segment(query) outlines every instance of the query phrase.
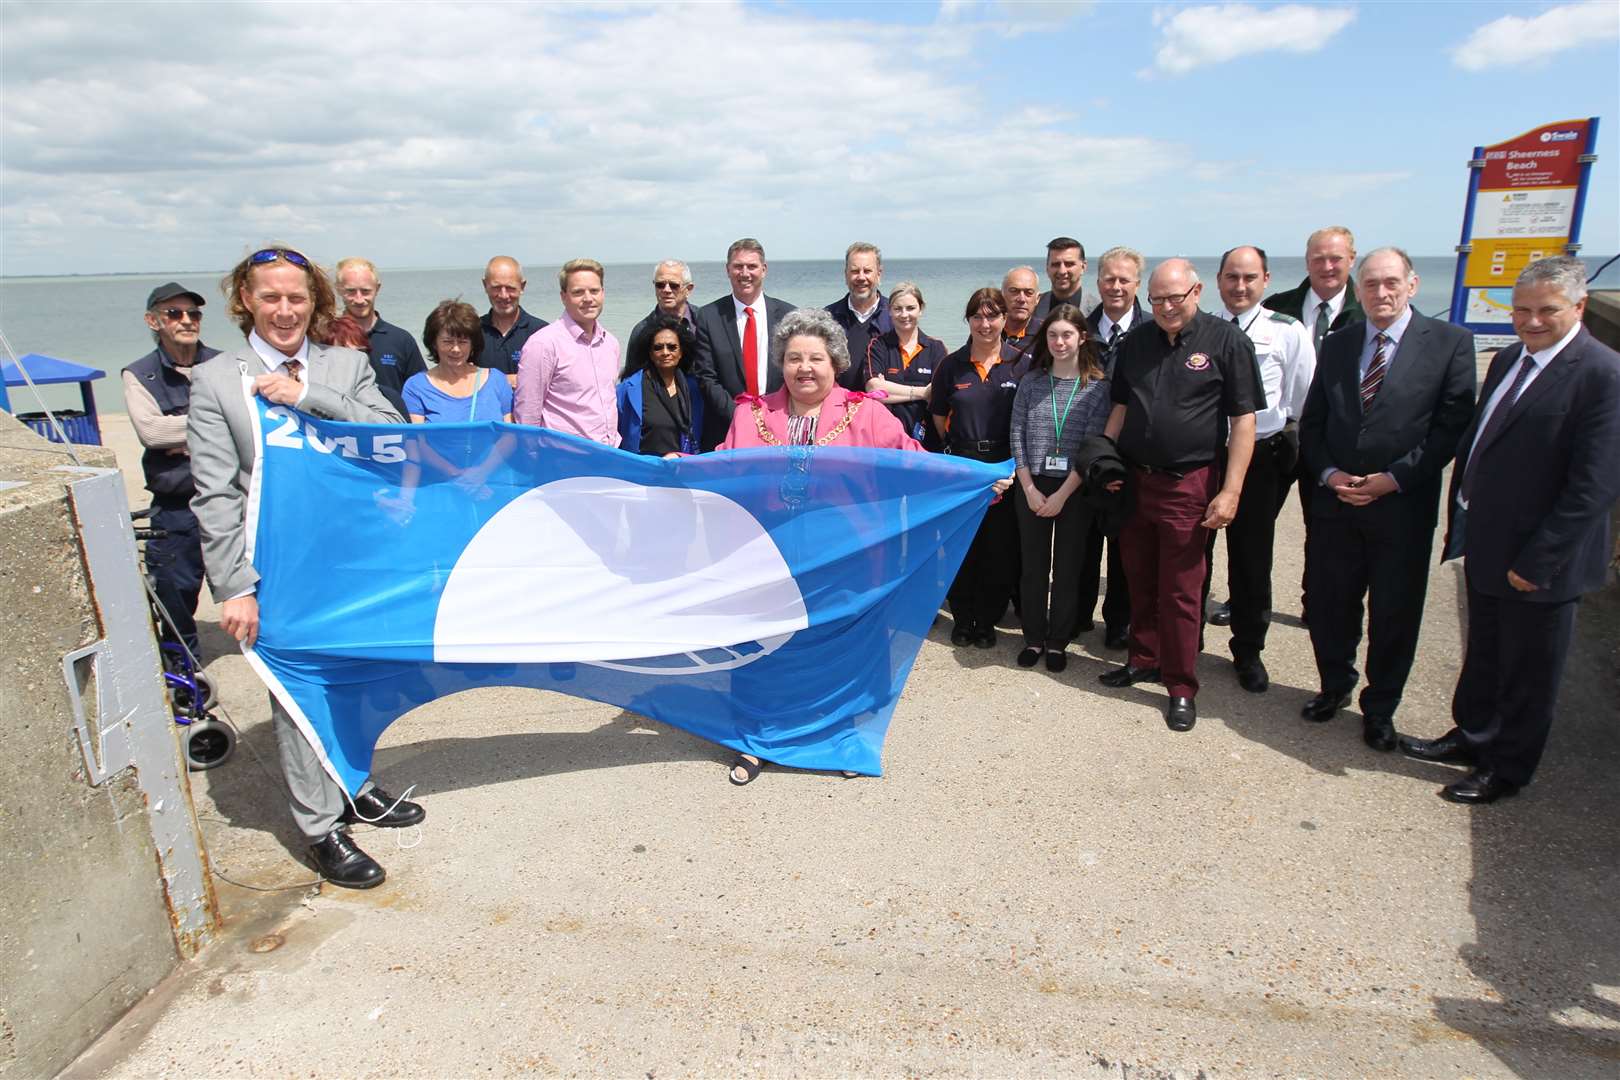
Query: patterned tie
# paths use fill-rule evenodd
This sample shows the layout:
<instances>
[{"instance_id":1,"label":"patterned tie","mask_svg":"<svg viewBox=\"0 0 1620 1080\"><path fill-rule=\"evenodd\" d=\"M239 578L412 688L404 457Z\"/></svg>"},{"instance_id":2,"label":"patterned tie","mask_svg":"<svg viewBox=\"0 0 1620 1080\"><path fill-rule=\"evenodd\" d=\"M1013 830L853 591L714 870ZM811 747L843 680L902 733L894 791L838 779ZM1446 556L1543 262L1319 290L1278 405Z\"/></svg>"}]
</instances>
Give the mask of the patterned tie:
<instances>
[{"instance_id":1,"label":"patterned tie","mask_svg":"<svg viewBox=\"0 0 1620 1080\"><path fill-rule=\"evenodd\" d=\"M1476 455L1473 451L1481 447L1505 425L1507 417L1523 390L1525 384L1536 367L1529 352L1525 352L1513 382L1488 419L1484 428L1474 442L1465 466L1461 492L1464 503L1471 501L1471 491L1474 483Z\"/></svg>"},{"instance_id":2,"label":"patterned tie","mask_svg":"<svg viewBox=\"0 0 1620 1080\"><path fill-rule=\"evenodd\" d=\"M1328 301L1321 301L1318 306L1313 335L1314 349L1320 354L1322 341L1330 329L1329 308Z\"/></svg>"},{"instance_id":3,"label":"patterned tie","mask_svg":"<svg viewBox=\"0 0 1620 1080\"><path fill-rule=\"evenodd\" d=\"M302 361L295 359L289 359L284 362L284 366L288 375L296 381L302 381L300 374L304 366Z\"/></svg>"},{"instance_id":4,"label":"patterned tie","mask_svg":"<svg viewBox=\"0 0 1620 1080\"><path fill-rule=\"evenodd\" d=\"M1107 344L1108 349L1110 353L1114 350L1121 335L1121 329L1117 322L1112 325Z\"/></svg>"},{"instance_id":5,"label":"patterned tie","mask_svg":"<svg viewBox=\"0 0 1620 1080\"><path fill-rule=\"evenodd\" d=\"M1381 330L1375 337L1376 345L1375 353L1360 384L1360 396L1364 413L1369 409L1379 390L1384 379L1387 365L1387 347L1391 339Z\"/></svg>"},{"instance_id":6,"label":"patterned tie","mask_svg":"<svg viewBox=\"0 0 1620 1080\"><path fill-rule=\"evenodd\" d=\"M751 395L760 395L758 371L758 345L754 309L749 305L745 310L746 320L742 345L742 350L746 390Z\"/></svg>"}]
</instances>

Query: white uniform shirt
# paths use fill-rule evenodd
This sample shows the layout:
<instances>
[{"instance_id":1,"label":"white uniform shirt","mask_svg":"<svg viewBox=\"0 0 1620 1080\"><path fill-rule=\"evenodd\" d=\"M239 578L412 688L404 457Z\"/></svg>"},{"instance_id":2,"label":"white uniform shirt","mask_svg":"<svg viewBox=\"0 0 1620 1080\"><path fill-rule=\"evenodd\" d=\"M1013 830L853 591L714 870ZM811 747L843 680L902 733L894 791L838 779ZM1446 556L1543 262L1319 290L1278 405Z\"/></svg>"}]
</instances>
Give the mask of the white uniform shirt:
<instances>
[{"instance_id":1,"label":"white uniform shirt","mask_svg":"<svg viewBox=\"0 0 1620 1080\"><path fill-rule=\"evenodd\" d=\"M1255 349L1266 405L1256 411L1256 440L1265 439L1280 432L1288 421L1299 419L1303 412L1306 397L1315 371L1316 361L1311 332L1304 324L1287 315L1257 306L1236 317L1239 326L1249 337ZM1231 322L1235 314L1228 310L1223 317Z\"/></svg>"}]
</instances>

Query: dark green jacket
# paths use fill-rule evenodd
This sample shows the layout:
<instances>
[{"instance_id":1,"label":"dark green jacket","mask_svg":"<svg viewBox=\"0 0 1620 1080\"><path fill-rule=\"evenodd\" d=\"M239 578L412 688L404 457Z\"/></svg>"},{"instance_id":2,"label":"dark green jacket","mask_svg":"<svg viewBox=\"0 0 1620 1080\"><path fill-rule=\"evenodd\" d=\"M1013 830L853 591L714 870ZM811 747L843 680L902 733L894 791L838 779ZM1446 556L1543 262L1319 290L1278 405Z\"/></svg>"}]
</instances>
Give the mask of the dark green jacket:
<instances>
[{"instance_id":1,"label":"dark green jacket","mask_svg":"<svg viewBox=\"0 0 1620 1080\"><path fill-rule=\"evenodd\" d=\"M1314 330L1315 318L1314 311L1308 318L1302 311L1310 290L1310 281L1308 276L1298 287L1266 297L1261 303L1265 308L1287 314L1304 323L1308 331ZM1344 303L1337 318L1330 325L1330 332L1341 328L1353 322L1365 322L1365 313L1356 296L1354 286L1348 286Z\"/></svg>"}]
</instances>

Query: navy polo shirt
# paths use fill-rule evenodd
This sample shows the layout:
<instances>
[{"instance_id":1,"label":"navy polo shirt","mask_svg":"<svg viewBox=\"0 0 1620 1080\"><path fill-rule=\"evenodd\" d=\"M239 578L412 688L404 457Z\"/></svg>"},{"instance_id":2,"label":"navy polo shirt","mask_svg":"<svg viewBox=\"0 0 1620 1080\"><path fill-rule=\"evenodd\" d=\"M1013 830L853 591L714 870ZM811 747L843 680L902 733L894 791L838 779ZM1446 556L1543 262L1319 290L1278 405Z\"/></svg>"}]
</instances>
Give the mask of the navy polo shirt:
<instances>
[{"instance_id":1,"label":"navy polo shirt","mask_svg":"<svg viewBox=\"0 0 1620 1080\"><path fill-rule=\"evenodd\" d=\"M403 329L382 319L379 312L376 322L369 333L367 351L378 387L401 414L405 415L402 389L405 382L413 375L426 370L425 362L415 339Z\"/></svg>"},{"instance_id":2,"label":"navy polo shirt","mask_svg":"<svg viewBox=\"0 0 1620 1080\"><path fill-rule=\"evenodd\" d=\"M860 380L864 389L865 382L874 377L909 386L926 386L931 384L936 371L946 358L946 349L943 343L918 331L919 351L908 364L901 354L897 331L892 331L872 338L864 365L851 364L860 369ZM901 420L910 435L931 448L937 448L937 439L931 426L927 423L928 401L907 401L888 406L894 415Z\"/></svg>"},{"instance_id":3,"label":"navy polo shirt","mask_svg":"<svg viewBox=\"0 0 1620 1080\"><path fill-rule=\"evenodd\" d=\"M477 361L478 366L499 370L509 375L517 374L519 360L523 347L533 334L548 325L546 321L532 315L520 307L518 319L504 336L496 328L493 322L493 312L487 312L480 320L484 336L484 348Z\"/></svg>"},{"instance_id":4,"label":"navy polo shirt","mask_svg":"<svg viewBox=\"0 0 1620 1080\"><path fill-rule=\"evenodd\" d=\"M1012 407L1018 383L1031 367L1030 359L1010 343L1002 343L1000 361L981 377L971 358L970 342L945 358L936 370L929 404L931 415L949 417L947 441L953 444L987 442L1005 448L1009 445Z\"/></svg>"}]
</instances>

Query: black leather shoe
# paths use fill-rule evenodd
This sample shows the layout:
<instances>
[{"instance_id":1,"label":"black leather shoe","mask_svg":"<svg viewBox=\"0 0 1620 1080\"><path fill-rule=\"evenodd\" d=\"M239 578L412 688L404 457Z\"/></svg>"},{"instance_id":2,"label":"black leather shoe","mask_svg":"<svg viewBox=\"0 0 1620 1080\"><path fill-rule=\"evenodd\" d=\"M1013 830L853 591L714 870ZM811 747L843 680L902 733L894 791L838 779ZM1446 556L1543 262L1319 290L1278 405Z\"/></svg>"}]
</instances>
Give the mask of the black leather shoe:
<instances>
[{"instance_id":1,"label":"black leather shoe","mask_svg":"<svg viewBox=\"0 0 1620 1080\"><path fill-rule=\"evenodd\" d=\"M1066 670L1067 662L1067 656L1065 651L1048 649L1045 658L1045 665L1048 672L1053 673L1061 673Z\"/></svg>"},{"instance_id":2,"label":"black leather shoe","mask_svg":"<svg viewBox=\"0 0 1620 1080\"><path fill-rule=\"evenodd\" d=\"M1160 682L1162 677L1160 667L1140 668L1127 664L1099 675L1097 680L1106 686L1120 688L1143 682Z\"/></svg>"},{"instance_id":3,"label":"black leather shoe","mask_svg":"<svg viewBox=\"0 0 1620 1080\"><path fill-rule=\"evenodd\" d=\"M954 625L950 637L952 645L961 647L971 645L974 636L973 631L966 624L958 622Z\"/></svg>"},{"instance_id":4,"label":"black leather shoe","mask_svg":"<svg viewBox=\"0 0 1620 1080\"><path fill-rule=\"evenodd\" d=\"M1231 622L1231 611L1229 603L1220 603L1211 607L1206 620L1210 625L1219 626L1228 626Z\"/></svg>"},{"instance_id":5,"label":"black leather shoe","mask_svg":"<svg viewBox=\"0 0 1620 1080\"><path fill-rule=\"evenodd\" d=\"M1269 673L1258 656L1234 662L1239 685L1245 690L1252 693L1265 693L1269 688Z\"/></svg>"},{"instance_id":6,"label":"black leather shoe","mask_svg":"<svg viewBox=\"0 0 1620 1080\"><path fill-rule=\"evenodd\" d=\"M996 644L998 636L993 628L984 628L976 631L973 637L973 646L983 649L993 648Z\"/></svg>"},{"instance_id":7,"label":"black leather shoe","mask_svg":"<svg viewBox=\"0 0 1620 1080\"><path fill-rule=\"evenodd\" d=\"M1366 745L1379 752L1387 752L1396 748L1397 737L1392 718L1376 716L1363 716L1363 738Z\"/></svg>"},{"instance_id":8,"label":"black leather shoe","mask_svg":"<svg viewBox=\"0 0 1620 1080\"><path fill-rule=\"evenodd\" d=\"M1330 720L1343 708L1349 704L1351 695L1347 692L1340 694L1322 692L1310 699L1301 709L1301 715L1304 719L1314 722L1325 722Z\"/></svg>"},{"instance_id":9,"label":"black leather shoe","mask_svg":"<svg viewBox=\"0 0 1620 1080\"><path fill-rule=\"evenodd\" d=\"M1041 659L1043 652L1041 648L1033 646L1027 646L1020 651L1016 658L1016 664L1022 668L1033 668Z\"/></svg>"},{"instance_id":10,"label":"black leather shoe","mask_svg":"<svg viewBox=\"0 0 1620 1080\"><path fill-rule=\"evenodd\" d=\"M1399 747L1404 755L1419 760L1444 764L1473 765L1475 761L1474 753L1459 730L1454 728L1438 738L1426 740L1403 735L1399 737Z\"/></svg>"},{"instance_id":11,"label":"black leather shoe","mask_svg":"<svg viewBox=\"0 0 1620 1080\"><path fill-rule=\"evenodd\" d=\"M335 829L308 847L315 865L323 879L344 888L367 889L381 884L386 878L382 867L356 845L346 832Z\"/></svg>"},{"instance_id":12,"label":"black leather shoe","mask_svg":"<svg viewBox=\"0 0 1620 1080\"><path fill-rule=\"evenodd\" d=\"M1476 769L1466 777L1442 789L1439 796L1448 801L1464 804L1489 804L1499 799L1517 794L1519 786L1507 781L1494 772L1486 769Z\"/></svg>"},{"instance_id":13,"label":"black leather shoe","mask_svg":"<svg viewBox=\"0 0 1620 1080\"><path fill-rule=\"evenodd\" d=\"M385 828L401 828L420 823L425 817L425 809L418 804L408 801L400 801L396 807L394 797L376 786L355 797L338 821L342 824L356 824L363 823Z\"/></svg>"},{"instance_id":14,"label":"black leather shoe","mask_svg":"<svg viewBox=\"0 0 1620 1080\"><path fill-rule=\"evenodd\" d=\"M1193 698L1177 696L1170 698L1166 713L1166 723L1170 730L1178 732L1190 731L1196 723L1196 710Z\"/></svg>"},{"instance_id":15,"label":"black leather shoe","mask_svg":"<svg viewBox=\"0 0 1620 1080\"><path fill-rule=\"evenodd\" d=\"M1128 627L1118 629L1106 629L1104 642L1106 649L1117 650L1127 648L1129 640Z\"/></svg>"}]
</instances>

